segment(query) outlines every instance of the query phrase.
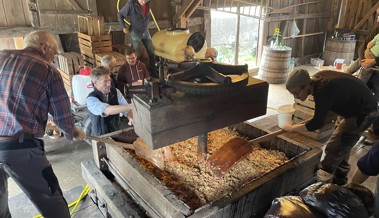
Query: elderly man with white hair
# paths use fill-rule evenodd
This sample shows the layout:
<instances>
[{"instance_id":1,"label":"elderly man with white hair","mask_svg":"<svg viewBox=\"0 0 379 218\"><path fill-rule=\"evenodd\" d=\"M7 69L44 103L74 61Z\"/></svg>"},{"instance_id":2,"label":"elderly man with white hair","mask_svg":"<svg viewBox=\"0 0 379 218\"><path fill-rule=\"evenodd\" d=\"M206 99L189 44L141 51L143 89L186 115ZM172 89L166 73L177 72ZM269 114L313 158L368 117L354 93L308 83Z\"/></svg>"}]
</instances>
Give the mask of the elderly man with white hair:
<instances>
[{"instance_id":1,"label":"elderly man with white hair","mask_svg":"<svg viewBox=\"0 0 379 218\"><path fill-rule=\"evenodd\" d=\"M7 181L8 177L12 177L44 217L65 218L70 217L69 211L60 186L51 165L47 159L44 150L44 141L41 139L44 135L49 113L53 117L53 121L61 130L67 140L81 140L85 138L84 132L74 126L74 120L71 110L69 98L65 90L63 81L58 71L51 63L57 53L58 46L52 34L46 31L35 31L27 34L24 40L26 47L22 50L0 50L0 171L0 217L11 217L8 206L8 198Z\"/></svg>"},{"instance_id":2,"label":"elderly man with white hair","mask_svg":"<svg viewBox=\"0 0 379 218\"><path fill-rule=\"evenodd\" d=\"M303 101L307 99L308 95L313 95L315 103L315 109L313 118L304 124L287 125L283 129L287 131L313 131L319 129L323 126L329 110L339 115L338 122L336 122L335 129L325 148L325 156L319 166L320 168L317 173L320 181L327 182L332 179L334 184L343 185L347 183L347 175L350 170L350 166L348 162L351 150L359 139L361 135L376 119L378 114L377 109L377 102L375 97L365 84L353 76L348 74L332 71L321 71L315 74L310 78L309 73L303 69L296 69L290 74L286 84L286 88L294 97Z\"/></svg>"}]
</instances>

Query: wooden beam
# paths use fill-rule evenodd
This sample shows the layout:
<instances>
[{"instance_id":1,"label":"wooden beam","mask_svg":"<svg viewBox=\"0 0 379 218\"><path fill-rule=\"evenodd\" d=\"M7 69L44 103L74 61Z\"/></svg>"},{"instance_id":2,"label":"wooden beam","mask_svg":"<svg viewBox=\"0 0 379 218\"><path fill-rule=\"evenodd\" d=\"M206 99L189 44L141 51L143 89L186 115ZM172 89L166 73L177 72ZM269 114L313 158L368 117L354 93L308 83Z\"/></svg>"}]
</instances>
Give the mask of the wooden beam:
<instances>
[{"instance_id":1,"label":"wooden beam","mask_svg":"<svg viewBox=\"0 0 379 218\"><path fill-rule=\"evenodd\" d=\"M13 40L14 40L15 48L18 49L23 49L24 47L24 42L23 37L14 37Z\"/></svg>"},{"instance_id":2,"label":"wooden beam","mask_svg":"<svg viewBox=\"0 0 379 218\"><path fill-rule=\"evenodd\" d=\"M72 6L74 10L83 10L83 8L75 1L77 0L67 0L68 3Z\"/></svg>"},{"instance_id":3,"label":"wooden beam","mask_svg":"<svg viewBox=\"0 0 379 218\"><path fill-rule=\"evenodd\" d=\"M184 17L188 18L188 17L192 15L192 14L200 4L203 1L201 0L186 0L184 4L181 7L178 12L174 15L173 22L175 24L180 21L181 18Z\"/></svg>"},{"instance_id":4,"label":"wooden beam","mask_svg":"<svg viewBox=\"0 0 379 218\"><path fill-rule=\"evenodd\" d=\"M284 37L282 38L283 40L288 39L296 38L305 37L317 35L324 34L324 32L314 32L316 33L312 33L299 35L292 37Z\"/></svg>"},{"instance_id":5,"label":"wooden beam","mask_svg":"<svg viewBox=\"0 0 379 218\"><path fill-rule=\"evenodd\" d=\"M0 28L0 38L19 37L24 36L29 33L36 30L46 30L51 32L54 34L65 34L74 33L76 30L76 26L72 25L68 25L64 26L60 25L62 26L55 26L35 27L12 27Z\"/></svg>"},{"instance_id":6,"label":"wooden beam","mask_svg":"<svg viewBox=\"0 0 379 218\"><path fill-rule=\"evenodd\" d=\"M269 14L285 13L291 13L294 9L294 8L299 6L312 4L319 3L321 2L319 1L313 1L315 2L310 2L297 4L282 8L273 11L268 13Z\"/></svg>"},{"instance_id":7,"label":"wooden beam","mask_svg":"<svg viewBox=\"0 0 379 218\"><path fill-rule=\"evenodd\" d=\"M353 28L352 33L355 33L357 29L361 27L368 19L378 8L379 6L379 0L367 13L354 27L354 30Z\"/></svg>"},{"instance_id":8,"label":"wooden beam","mask_svg":"<svg viewBox=\"0 0 379 218\"><path fill-rule=\"evenodd\" d=\"M265 17L264 20L266 22L278 22L287 20L291 20L296 19L296 20L301 19L310 19L315 18L313 19L322 18L332 18L333 16L332 14L328 13L317 13L313 14L302 14L288 15L284 15L272 17Z\"/></svg>"},{"instance_id":9,"label":"wooden beam","mask_svg":"<svg viewBox=\"0 0 379 218\"><path fill-rule=\"evenodd\" d=\"M40 14L64 14L81 15L89 15L90 13L89 11L83 10L39 10Z\"/></svg>"}]
</instances>

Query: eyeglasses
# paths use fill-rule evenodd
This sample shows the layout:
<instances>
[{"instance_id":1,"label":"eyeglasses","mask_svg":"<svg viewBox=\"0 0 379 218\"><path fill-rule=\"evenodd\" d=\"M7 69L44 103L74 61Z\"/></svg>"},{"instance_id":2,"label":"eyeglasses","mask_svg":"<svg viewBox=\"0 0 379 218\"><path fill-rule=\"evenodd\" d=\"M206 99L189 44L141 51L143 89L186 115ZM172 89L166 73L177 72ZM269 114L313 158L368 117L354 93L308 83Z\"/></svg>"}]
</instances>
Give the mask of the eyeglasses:
<instances>
[{"instance_id":1,"label":"eyeglasses","mask_svg":"<svg viewBox=\"0 0 379 218\"><path fill-rule=\"evenodd\" d=\"M108 79L110 80L99 80L99 82L106 84L113 82L112 81L112 79Z\"/></svg>"}]
</instances>

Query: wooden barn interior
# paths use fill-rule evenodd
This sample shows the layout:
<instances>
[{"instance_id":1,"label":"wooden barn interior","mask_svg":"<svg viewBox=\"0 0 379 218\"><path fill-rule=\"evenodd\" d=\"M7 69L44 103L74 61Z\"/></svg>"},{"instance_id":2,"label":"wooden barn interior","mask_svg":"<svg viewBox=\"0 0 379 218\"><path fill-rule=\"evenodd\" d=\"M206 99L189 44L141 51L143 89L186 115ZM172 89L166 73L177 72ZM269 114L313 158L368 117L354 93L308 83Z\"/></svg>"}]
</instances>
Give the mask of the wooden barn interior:
<instances>
[{"instance_id":1,"label":"wooden barn interior","mask_svg":"<svg viewBox=\"0 0 379 218\"><path fill-rule=\"evenodd\" d=\"M88 195L80 201L73 217L209 217L263 217L276 197L297 194L303 189L316 181L316 172L326 144L333 131L337 116L331 113L322 129L304 133L291 132L283 133L278 126L283 112L279 108L284 105L292 105L291 122L298 123L311 118L315 110L315 102L311 97L304 101L299 100L286 90L285 82L292 69L306 69L312 75L322 70L345 71L355 60L364 59L365 46L379 33L378 16L379 1L375 0L148 0L151 8L148 28L157 52L159 44L176 43L175 36L164 36L161 42L154 42L160 32L169 31L190 34L199 33L204 39L202 50L198 52L197 60L203 59L206 47L214 47L218 52L217 61L231 67L244 66L246 81L242 89L233 89L221 93L211 90L199 93L186 93L178 88L174 80L165 73L160 74L148 89L151 98L167 95L158 101L139 96L133 99L135 128L142 151L133 146L136 142L112 142L112 136L130 131L131 127L101 136L90 141L68 142L63 137L44 135L46 155L53 167L68 203L75 201L85 190ZM95 68L106 54L112 54L117 60L117 68L125 63L125 47L131 45L131 33L124 33L117 17L118 12L129 0L0 0L0 50L24 49L24 36L36 30L47 30L53 34L58 43L58 52L53 63L60 74L68 95L72 99L76 99L74 78L86 67ZM197 174L190 178L185 177L193 172L187 162L194 158L196 172L209 172L199 162L208 160L217 149L212 143L225 136L223 143L236 136L224 131L229 130L250 140L270 133L278 133L258 146L268 150L279 150L288 160L284 164L274 160L260 160L259 157L271 155L254 149L260 163L275 163L275 167L262 167L269 171L261 173L258 164L241 161L222 177ZM28 217L40 214L14 181L9 178L9 206L13 217ZM357 168L357 161L370 150L374 141L366 130L351 151L349 181ZM85 127L88 114L86 105L71 101L71 107L78 126ZM377 176L371 176L363 185L368 188L376 195ZM168 57L158 58L160 53L156 52L156 66L163 71ZM224 192L204 193L197 189L212 189L217 186L224 188ZM141 46L141 59L148 67L149 58L146 50ZM173 160L165 156L169 147L175 156ZM189 174L179 177L180 171L187 170ZM186 44L176 46L182 52ZM378 207L372 217L379 217ZM0 84L4 84L1 79L2 69L0 69ZM342 60L342 64L338 68L338 60ZM188 159L179 161L180 156ZM248 161L255 159L249 156Z\"/></svg>"}]
</instances>

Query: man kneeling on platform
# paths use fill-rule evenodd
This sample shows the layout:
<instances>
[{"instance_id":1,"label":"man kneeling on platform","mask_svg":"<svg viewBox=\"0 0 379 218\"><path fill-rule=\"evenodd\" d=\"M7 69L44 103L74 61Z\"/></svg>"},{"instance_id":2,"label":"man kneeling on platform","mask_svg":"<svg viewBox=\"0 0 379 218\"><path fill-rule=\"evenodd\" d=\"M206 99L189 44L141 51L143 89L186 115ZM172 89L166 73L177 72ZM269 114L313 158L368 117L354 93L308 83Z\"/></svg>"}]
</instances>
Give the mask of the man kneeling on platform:
<instances>
[{"instance_id":1,"label":"man kneeling on platform","mask_svg":"<svg viewBox=\"0 0 379 218\"><path fill-rule=\"evenodd\" d=\"M132 105L128 104L126 100L118 89L111 87L112 78L111 80L109 71L102 67L97 67L92 70L91 75L92 82L94 86L94 91L89 94L87 98L87 105L89 113L90 118L92 123L92 127L91 132L93 136L97 136L102 135L119 130L121 128L120 115L118 114L122 113L128 117L130 125L133 123L132 109Z\"/></svg>"}]
</instances>

